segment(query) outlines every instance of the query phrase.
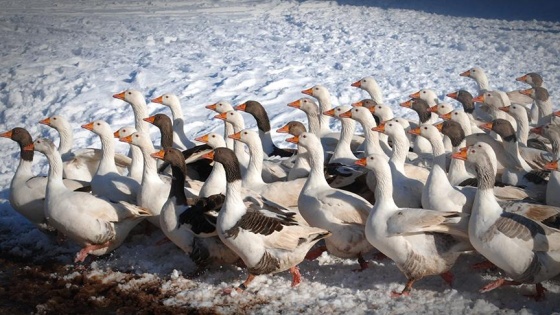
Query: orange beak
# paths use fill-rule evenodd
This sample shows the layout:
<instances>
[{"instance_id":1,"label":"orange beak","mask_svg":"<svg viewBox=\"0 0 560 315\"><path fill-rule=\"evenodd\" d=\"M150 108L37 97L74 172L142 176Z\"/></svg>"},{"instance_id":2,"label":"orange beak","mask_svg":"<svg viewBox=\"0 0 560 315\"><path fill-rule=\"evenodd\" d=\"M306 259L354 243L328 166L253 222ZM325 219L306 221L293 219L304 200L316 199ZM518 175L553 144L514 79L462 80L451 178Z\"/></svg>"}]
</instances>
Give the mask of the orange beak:
<instances>
[{"instance_id":1,"label":"orange beak","mask_svg":"<svg viewBox=\"0 0 560 315\"><path fill-rule=\"evenodd\" d=\"M363 166L364 168L367 164L367 158L361 158L354 162L355 165Z\"/></svg>"},{"instance_id":2,"label":"orange beak","mask_svg":"<svg viewBox=\"0 0 560 315\"><path fill-rule=\"evenodd\" d=\"M286 141L291 143L298 144L299 142L299 136L293 136L295 137L287 138Z\"/></svg>"},{"instance_id":3,"label":"orange beak","mask_svg":"<svg viewBox=\"0 0 560 315\"><path fill-rule=\"evenodd\" d=\"M484 94L480 94L482 95L478 95L477 97L473 98L473 102L483 103L485 102L485 98Z\"/></svg>"},{"instance_id":4,"label":"orange beak","mask_svg":"<svg viewBox=\"0 0 560 315\"><path fill-rule=\"evenodd\" d=\"M33 143L31 143L27 145L22 148L22 150L27 151L32 151L34 150L34 146Z\"/></svg>"},{"instance_id":5,"label":"orange beak","mask_svg":"<svg viewBox=\"0 0 560 315\"><path fill-rule=\"evenodd\" d=\"M554 160L554 161L549 162L544 165L544 168L547 170L557 170L558 166L558 160Z\"/></svg>"},{"instance_id":6,"label":"orange beak","mask_svg":"<svg viewBox=\"0 0 560 315\"><path fill-rule=\"evenodd\" d=\"M225 113L218 114L213 117L219 119L223 120L226 120L227 114L227 112L223 112Z\"/></svg>"},{"instance_id":7,"label":"orange beak","mask_svg":"<svg viewBox=\"0 0 560 315\"><path fill-rule=\"evenodd\" d=\"M240 140L241 138L241 132L237 132L237 133L232 134L227 137L232 139L236 140Z\"/></svg>"},{"instance_id":8,"label":"orange beak","mask_svg":"<svg viewBox=\"0 0 560 315\"><path fill-rule=\"evenodd\" d=\"M450 120L452 116L452 112L449 112L449 113L441 115L440 114L440 118L444 119L445 120Z\"/></svg>"},{"instance_id":9,"label":"orange beak","mask_svg":"<svg viewBox=\"0 0 560 315\"><path fill-rule=\"evenodd\" d=\"M289 103L288 104L289 107L298 108L298 110L301 106L301 101L299 100L294 101Z\"/></svg>"},{"instance_id":10,"label":"orange beak","mask_svg":"<svg viewBox=\"0 0 560 315\"><path fill-rule=\"evenodd\" d=\"M442 132L443 127L443 123L442 122L434 125L438 130L440 132Z\"/></svg>"},{"instance_id":11,"label":"orange beak","mask_svg":"<svg viewBox=\"0 0 560 315\"><path fill-rule=\"evenodd\" d=\"M115 139L116 138L120 138L119 130L115 131L113 134Z\"/></svg>"},{"instance_id":12,"label":"orange beak","mask_svg":"<svg viewBox=\"0 0 560 315\"><path fill-rule=\"evenodd\" d=\"M156 103L163 104L163 96L159 96L159 97L152 99L151 102Z\"/></svg>"},{"instance_id":13,"label":"orange beak","mask_svg":"<svg viewBox=\"0 0 560 315\"><path fill-rule=\"evenodd\" d=\"M533 90L534 89L524 89L526 90L521 90L519 91L520 93L525 95L530 96Z\"/></svg>"},{"instance_id":14,"label":"orange beak","mask_svg":"<svg viewBox=\"0 0 560 315\"><path fill-rule=\"evenodd\" d=\"M304 93L302 94L306 94L308 95L313 96L313 92L312 88L308 88L310 89L306 89L300 92Z\"/></svg>"},{"instance_id":15,"label":"orange beak","mask_svg":"<svg viewBox=\"0 0 560 315\"><path fill-rule=\"evenodd\" d=\"M539 127L535 127L530 129L530 133L539 134L537 135L542 135L543 127L541 126L537 126Z\"/></svg>"},{"instance_id":16,"label":"orange beak","mask_svg":"<svg viewBox=\"0 0 560 315\"><path fill-rule=\"evenodd\" d=\"M456 99L457 99L458 95L458 92L452 92L445 95L449 97L451 98Z\"/></svg>"},{"instance_id":17,"label":"orange beak","mask_svg":"<svg viewBox=\"0 0 560 315\"><path fill-rule=\"evenodd\" d=\"M234 107L235 110L245 111L246 109L246 103L243 103Z\"/></svg>"},{"instance_id":18,"label":"orange beak","mask_svg":"<svg viewBox=\"0 0 560 315\"><path fill-rule=\"evenodd\" d=\"M411 108L412 106L412 100L410 100L400 103L401 108L402 107Z\"/></svg>"},{"instance_id":19,"label":"orange beak","mask_svg":"<svg viewBox=\"0 0 560 315\"><path fill-rule=\"evenodd\" d=\"M359 88L361 87L361 80L359 80L351 84L352 87L356 87Z\"/></svg>"},{"instance_id":20,"label":"orange beak","mask_svg":"<svg viewBox=\"0 0 560 315\"><path fill-rule=\"evenodd\" d=\"M465 71L459 74L461 75L459 76L470 77L471 73L470 74L470 70L466 70L468 71Z\"/></svg>"},{"instance_id":21,"label":"orange beak","mask_svg":"<svg viewBox=\"0 0 560 315\"><path fill-rule=\"evenodd\" d=\"M163 149L159 151L151 154L149 155L154 158L163 160L165 155L165 149L164 151Z\"/></svg>"},{"instance_id":22,"label":"orange beak","mask_svg":"<svg viewBox=\"0 0 560 315\"><path fill-rule=\"evenodd\" d=\"M50 126L50 117L48 117L38 122L41 124L45 124L44 125Z\"/></svg>"},{"instance_id":23,"label":"orange beak","mask_svg":"<svg viewBox=\"0 0 560 315\"><path fill-rule=\"evenodd\" d=\"M359 102L352 103L351 106L356 107L361 107L363 106L363 102L361 101L357 101Z\"/></svg>"},{"instance_id":24,"label":"orange beak","mask_svg":"<svg viewBox=\"0 0 560 315\"><path fill-rule=\"evenodd\" d=\"M350 110L348 111L343 113L339 115L339 117L346 118L352 118L352 111Z\"/></svg>"},{"instance_id":25,"label":"orange beak","mask_svg":"<svg viewBox=\"0 0 560 315\"><path fill-rule=\"evenodd\" d=\"M207 153L203 155L202 154L202 158L208 159L210 160L214 160L214 151L211 151Z\"/></svg>"},{"instance_id":26,"label":"orange beak","mask_svg":"<svg viewBox=\"0 0 560 315\"><path fill-rule=\"evenodd\" d=\"M208 134L195 138L195 141L206 143L208 142Z\"/></svg>"},{"instance_id":27,"label":"orange beak","mask_svg":"<svg viewBox=\"0 0 560 315\"><path fill-rule=\"evenodd\" d=\"M95 123L91 122L83 125L80 126L83 128L88 130L93 131L94 124Z\"/></svg>"},{"instance_id":28,"label":"orange beak","mask_svg":"<svg viewBox=\"0 0 560 315\"><path fill-rule=\"evenodd\" d=\"M334 109L329 109L331 110L328 110L322 113L324 114L324 115L333 117L335 116L334 113L335 113Z\"/></svg>"},{"instance_id":29,"label":"orange beak","mask_svg":"<svg viewBox=\"0 0 560 315\"><path fill-rule=\"evenodd\" d=\"M376 127L373 127L371 130L383 133L385 132L385 122L382 122L381 124Z\"/></svg>"},{"instance_id":30,"label":"orange beak","mask_svg":"<svg viewBox=\"0 0 560 315\"><path fill-rule=\"evenodd\" d=\"M123 92L116 94L113 95L113 97L118 99L125 100L125 93L123 90Z\"/></svg>"},{"instance_id":31,"label":"orange beak","mask_svg":"<svg viewBox=\"0 0 560 315\"><path fill-rule=\"evenodd\" d=\"M282 127L276 130L276 132L281 133L288 133L289 131L289 125L287 124Z\"/></svg>"},{"instance_id":32,"label":"orange beak","mask_svg":"<svg viewBox=\"0 0 560 315\"><path fill-rule=\"evenodd\" d=\"M437 113L437 107L439 106L435 105L431 107L428 109L428 111L433 113Z\"/></svg>"},{"instance_id":33,"label":"orange beak","mask_svg":"<svg viewBox=\"0 0 560 315\"><path fill-rule=\"evenodd\" d=\"M143 120L152 124L154 124L155 119L155 115L153 116L151 116L143 119Z\"/></svg>"},{"instance_id":34,"label":"orange beak","mask_svg":"<svg viewBox=\"0 0 560 315\"><path fill-rule=\"evenodd\" d=\"M527 81L527 77L529 76L525 75L522 75L524 76L519 77L514 80L518 81L525 82Z\"/></svg>"},{"instance_id":35,"label":"orange beak","mask_svg":"<svg viewBox=\"0 0 560 315\"><path fill-rule=\"evenodd\" d=\"M418 91L414 93L409 95L409 97L414 99L415 98L420 98L420 91Z\"/></svg>"},{"instance_id":36,"label":"orange beak","mask_svg":"<svg viewBox=\"0 0 560 315\"><path fill-rule=\"evenodd\" d=\"M452 158L458 159L461 160L467 160L467 153L468 147L464 147L459 150L461 151L452 154Z\"/></svg>"},{"instance_id":37,"label":"orange beak","mask_svg":"<svg viewBox=\"0 0 560 315\"><path fill-rule=\"evenodd\" d=\"M488 123L481 124L479 127L486 130L490 130L488 131L492 130L493 124L492 122L488 122Z\"/></svg>"},{"instance_id":38,"label":"orange beak","mask_svg":"<svg viewBox=\"0 0 560 315\"><path fill-rule=\"evenodd\" d=\"M557 117L560 117L560 111L557 111L553 112L553 115Z\"/></svg>"},{"instance_id":39,"label":"orange beak","mask_svg":"<svg viewBox=\"0 0 560 315\"><path fill-rule=\"evenodd\" d=\"M503 107L499 107L499 110L501 110L507 113L511 112L510 111L510 107L509 106L505 106Z\"/></svg>"},{"instance_id":40,"label":"orange beak","mask_svg":"<svg viewBox=\"0 0 560 315\"><path fill-rule=\"evenodd\" d=\"M213 104L205 106L205 108L212 110L213 110L215 111L217 107L217 106L216 102L215 104Z\"/></svg>"},{"instance_id":41,"label":"orange beak","mask_svg":"<svg viewBox=\"0 0 560 315\"><path fill-rule=\"evenodd\" d=\"M1 134L0 133L0 137L11 138L13 133L11 129L10 131L5 132Z\"/></svg>"},{"instance_id":42,"label":"orange beak","mask_svg":"<svg viewBox=\"0 0 560 315\"><path fill-rule=\"evenodd\" d=\"M119 139L119 141L128 143L132 143L132 136L130 135Z\"/></svg>"},{"instance_id":43,"label":"orange beak","mask_svg":"<svg viewBox=\"0 0 560 315\"><path fill-rule=\"evenodd\" d=\"M421 133L420 127L419 127L412 129L407 132L414 135L420 135Z\"/></svg>"}]
</instances>

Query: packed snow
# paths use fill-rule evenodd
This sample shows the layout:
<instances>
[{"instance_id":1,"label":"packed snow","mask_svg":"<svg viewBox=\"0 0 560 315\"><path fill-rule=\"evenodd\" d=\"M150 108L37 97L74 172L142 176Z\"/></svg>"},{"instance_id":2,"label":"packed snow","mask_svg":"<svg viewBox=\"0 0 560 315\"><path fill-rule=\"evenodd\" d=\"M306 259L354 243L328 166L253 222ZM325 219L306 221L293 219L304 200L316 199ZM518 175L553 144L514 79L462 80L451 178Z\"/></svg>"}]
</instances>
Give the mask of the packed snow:
<instances>
[{"instance_id":1,"label":"packed snow","mask_svg":"<svg viewBox=\"0 0 560 315\"><path fill-rule=\"evenodd\" d=\"M128 88L140 90L148 100L167 92L179 95L185 116L185 132L191 139L212 131L221 131L222 123L204 106L224 99L235 105L251 99L261 102L268 112L274 130L290 120L306 121L304 113L285 105L304 96L301 91L319 83L329 88L334 106L356 102L368 95L349 84L365 76L374 76L397 116L415 119L417 114L398 106L409 94L425 87L435 90L443 101L445 94L463 88L475 93L475 82L458 74L476 65L485 69L492 88L506 91L528 87L514 79L528 72L541 73L554 101L560 96L556 89L560 82L560 5L544 1L518 2L459 1L453 3L437 1L202 1L155 0L146 2L121 0L107 1L4 1L0 13L0 131L6 131L17 126L27 128L34 137L44 136L58 139L54 130L37 123L42 119L55 114L66 116L74 125L75 147L101 147L97 136L78 126L97 119L106 120L114 130L134 124L131 107L111 96ZM303 283L291 289L289 273L257 277L244 294L221 295L223 289L243 282L247 271L235 266L214 267L200 275L192 276L196 267L183 252L171 243L156 245L163 233L136 231L123 245L108 256L97 259L83 271L71 263L78 248L69 242L60 243L39 231L13 210L7 199L11 180L19 159L19 147L13 142L4 138L0 168L0 252L3 258L18 262L17 269L47 261L66 266L66 274L52 273L52 278L69 283L77 276L114 283L122 292L155 285L162 298L157 303L168 307L222 313L515 313L550 313L560 311L560 287L557 278L544 283L548 298L540 303L522 295L532 293L535 286L505 287L481 295L477 289L501 275L498 271L476 272L469 266L483 259L475 254L464 255L452 270L456 278L452 288L436 276L417 281L410 297L391 299L390 290L401 290L406 279L390 260L372 261L368 270L353 273L358 263L323 255L316 260L301 263ZM38 298L30 303L32 312L50 313L54 306ZM49 167L43 155L36 153L34 171L45 175ZM91 305L103 305L103 292L92 292ZM288 147L285 134L272 134L277 146ZM170 113L161 105L149 103L149 113ZM255 120L244 113L247 127L256 128ZM150 128L153 142L159 143L159 130ZM117 143L117 150L126 154L128 145ZM334 129L340 128L335 120L330 120Z\"/></svg>"}]
</instances>

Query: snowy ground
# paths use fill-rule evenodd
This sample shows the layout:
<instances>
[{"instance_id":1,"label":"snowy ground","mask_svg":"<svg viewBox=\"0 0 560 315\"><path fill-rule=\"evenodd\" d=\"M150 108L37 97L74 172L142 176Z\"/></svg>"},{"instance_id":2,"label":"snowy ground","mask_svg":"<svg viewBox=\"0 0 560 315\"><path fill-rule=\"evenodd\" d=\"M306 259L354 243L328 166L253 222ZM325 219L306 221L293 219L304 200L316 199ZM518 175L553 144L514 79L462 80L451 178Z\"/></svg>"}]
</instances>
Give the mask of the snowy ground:
<instances>
[{"instance_id":1,"label":"snowy ground","mask_svg":"<svg viewBox=\"0 0 560 315\"><path fill-rule=\"evenodd\" d=\"M114 129L133 124L130 107L110 96L130 87L142 91L148 99L170 91L180 96L185 114L185 130L191 138L220 128L222 122L209 119L214 115L203 106L224 99L236 104L255 98L266 106L274 129L293 119L304 121L304 114L285 105L303 96L300 91L320 82L330 90L335 106L360 100L367 95L349 84L369 74L376 78L397 115L415 119L413 113L397 106L419 88L432 88L441 96L461 88L475 92L474 82L458 75L476 64L486 69L492 88L507 90L526 88L513 79L528 72L541 72L554 100L560 97L556 89L560 82L560 5L546 2L461 1L450 4L437 1L319 1L188 1L156 0L145 3L138 1L3 1L0 13L0 131L19 126L27 128L33 136L55 136L53 129L38 125L38 121L53 114L66 115L75 127L75 147L101 147L98 139L78 125L97 119L105 119ZM356 262L335 259L326 255L301 265L304 282L296 289L289 288L289 274L258 277L243 296L220 296L221 289L238 283L247 276L242 269L231 266L213 269L193 279L186 277L194 271L194 264L171 244L155 246L162 233L137 234L111 255L97 260L88 268L73 267L71 261L77 247L61 244L37 231L12 209L7 201L9 185L19 157L17 145L4 138L0 168L0 257L5 267L0 273L0 308L15 313L59 313L69 301L106 311L162 310L178 312L195 309L204 313L298 313L302 312L319 313L548 313L560 311L560 286L556 279L545 283L549 299L538 303L521 295L532 292L533 287L505 288L481 295L476 289L499 275L495 272L477 274L468 268L481 257L467 254L454 269L456 280L452 289L448 287L436 276L417 282L411 298L390 299L389 291L402 289L405 278L389 260L373 264L363 273L352 272ZM46 173L46 159L37 153L35 171ZM284 135L274 134L274 142L285 147ZM148 104L151 113L167 111L155 104ZM257 124L247 115L247 127ZM152 128L152 140L158 140L157 130ZM124 152L127 146L118 143L118 149ZM58 290L44 291L54 285Z\"/></svg>"}]
</instances>

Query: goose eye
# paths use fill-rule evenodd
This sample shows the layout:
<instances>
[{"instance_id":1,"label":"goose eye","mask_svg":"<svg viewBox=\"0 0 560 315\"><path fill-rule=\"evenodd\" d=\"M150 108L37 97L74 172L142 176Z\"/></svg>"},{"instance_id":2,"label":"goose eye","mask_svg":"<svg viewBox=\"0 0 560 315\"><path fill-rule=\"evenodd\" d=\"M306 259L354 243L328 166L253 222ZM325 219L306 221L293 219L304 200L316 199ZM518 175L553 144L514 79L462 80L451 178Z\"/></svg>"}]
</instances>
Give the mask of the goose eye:
<instances>
[{"instance_id":1,"label":"goose eye","mask_svg":"<svg viewBox=\"0 0 560 315\"><path fill-rule=\"evenodd\" d=\"M425 127L424 126L424 130L427 130L429 128Z\"/></svg>"},{"instance_id":2,"label":"goose eye","mask_svg":"<svg viewBox=\"0 0 560 315\"><path fill-rule=\"evenodd\" d=\"M51 119L55 120L58 118L54 117Z\"/></svg>"},{"instance_id":3,"label":"goose eye","mask_svg":"<svg viewBox=\"0 0 560 315\"><path fill-rule=\"evenodd\" d=\"M122 132L126 132L126 129L123 129Z\"/></svg>"},{"instance_id":4,"label":"goose eye","mask_svg":"<svg viewBox=\"0 0 560 315\"><path fill-rule=\"evenodd\" d=\"M426 94L426 91L421 92L424 94Z\"/></svg>"},{"instance_id":5,"label":"goose eye","mask_svg":"<svg viewBox=\"0 0 560 315\"><path fill-rule=\"evenodd\" d=\"M301 137L306 138L305 134L304 136Z\"/></svg>"},{"instance_id":6,"label":"goose eye","mask_svg":"<svg viewBox=\"0 0 560 315\"><path fill-rule=\"evenodd\" d=\"M212 138L215 138L215 135L212 135Z\"/></svg>"},{"instance_id":7,"label":"goose eye","mask_svg":"<svg viewBox=\"0 0 560 315\"><path fill-rule=\"evenodd\" d=\"M98 126L100 126L100 123L97 123Z\"/></svg>"},{"instance_id":8,"label":"goose eye","mask_svg":"<svg viewBox=\"0 0 560 315\"><path fill-rule=\"evenodd\" d=\"M37 144L40 144L42 142L39 140L37 140Z\"/></svg>"},{"instance_id":9,"label":"goose eye","mask_svg":"<svg viewBox=\"0 0 560 315\"><path fill-rule=\"evenodd\" d=\"M245 135L249 134L247 133L249 132L244 132Z\"/></svg>"},{"instance_id":10,"label":"goose eye","mask_svg":"<svg viewBox=\"0 0 560 315\"><path fill-rule=\"evenodd\" d=\"M166 99L170 97L169 96L165 96Z\"/></svg>"},{"instance_id":11,"label":"goose eye","mask_svg":"<svg viewBox=\"0 0 560 315\"><path fill-rule=\"evenodd\" d=\"M364 79L362 82L364 83L368 81Z\"/></svg>"},{"instance_id":12,"label":"goose eye","mask_svg":"<svg viewBox=\"0 0 560 315\"><path fill-rule=\"evenodd\" d=\"M454 113L454 115L458 115L458 113Z\"/></svg>"},{"instance_id":13,"label":"goose eye","mask_svg":"<svg viewBox=\"0 0 560 315\"><path fill-rule=\"evenodd\" d=\"M369 157L370 160L374 160L374 157Z\"/></svg>"},{"instance_id":14,"label":"goose eye","mask_svg":"<svg viewBox=\"0 0 560 315\"><path fill-rule=\"evenodd\" d=\"M475 68L474 70L473 68L472 72L476 72Z\"/></svg>"},{"instance_id":15,"label":"goose eye","mask_svg":"<svg viewBox=\"0 0 560 315\"><path fill-rule=\"evenodd\" d=\"M392 124L389 124L389 126L392 126Z\"/></svg>"},{"instance_id":16,"label":"goose eye","mask_svg":"<svg viewBox=\"0 0 560 315\"><path fill-rule=\"evenodd\" d=\"M479 145L477 146L480 148L483 146Z\"/></svg>"},{"instance_id":17,"label":"goose eye","mask_svg":"<svg viewBox=\"0 0 560 315\"><path fill-rule=\"evenodd\" d=\"M129 92L126 94L130 95L133 93Z\"/></svg>"},{"instance_id":18,"label":"goose eye","mask_svg":"<svg viewBox=\"0 0 560 315\"><path fill-rule=\"evenodd\" d=\"M139 135L135 135L136 138L139 138Z\"/></svg>"},{"instance_id":19,"label":"goose eye","mask_svg":"<svg viewBox=\"0 0 560 315\"><path fill-rule=\"evenodd\" d=\"M318 86L317 88L316 86L315 90L319 90Z\"/></svg>"}]
</instances>

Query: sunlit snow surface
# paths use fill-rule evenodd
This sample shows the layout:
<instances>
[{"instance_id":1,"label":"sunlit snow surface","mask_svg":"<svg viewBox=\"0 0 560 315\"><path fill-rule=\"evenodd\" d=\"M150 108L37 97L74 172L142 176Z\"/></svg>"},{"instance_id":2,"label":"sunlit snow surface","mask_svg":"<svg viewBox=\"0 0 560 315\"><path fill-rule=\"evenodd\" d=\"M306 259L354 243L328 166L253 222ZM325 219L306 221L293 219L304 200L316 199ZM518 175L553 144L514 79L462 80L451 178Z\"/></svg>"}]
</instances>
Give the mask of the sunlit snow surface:
<instances>
[{"instance_id":1,"label":"sunlit snow surface","mask_svg":"<svg viewBox=\"0 0 560 315\"><path fill-rule=\"evenodd\" d=\"M75 147L100 147L99 139L79 125L98 119L106 120L114 129L133 124L132 110L124 102L112 98L113 94L129 88L138 89L149 99L171 91L180 97L186 121L185 132L190 138L221 129L222 124L203 106L222 100L237 104L252 99L260 101L268 111L273 129L291 120L305 121L305 114L285 105L303 96L300 91L319 83L329 88L335 106L352 103L366 97L366 93L349 85L367 74L377 78L386 99L397 115L415 119L415 114L398 106L411 93L423 88L433 88L443 101L445 94L463 88L475 93L475 82L458 74L476 65L485 69L493 89L510 90L528 87L514 79L528 72L541 72L554 100L560 97L557 91L560 80L560 24L552 12L560 12L557 4L548 4L521 14L514 2L465 1L448 8L441 1L342 1L338 2L286 1L66 1L35 1L3 1L0 13L0 132L18 126L27 128L33 136L55 136L55 131L38 124L39 120L55 114L65 115L74 125ZM513 312L546 313L560 310L560 287L556 279L543 283L549 290L546 302L536 302L521 295L532 293L534 286L501 288L486 294L477 293L480 287L499 276L497 272L473 272L469 265L482 259L475 255L465 255L453 269L457 279L451 289L437 276L416 282L411 298L391 299L390 290L402 290L405 278L390 261L372 262L369 269L360 273L353 272L357 262L336 259L325 254L315 261L302 263L303 284L291 289L289 273L258 277L243 295L221 296L221 289L238 284L247 276L243 269L235 267L215 268L191 281L182 277L194 271L194 264L173 244L155 245L163 234L154 231L149 237L138 233L108 257L96 261L91 268L107 277L118 277L118 272L134 272L149 282L154 277L161 278L163 289L174 293L160 303L167 305L214 307L219 312L354 313L463 313ZM7 201L9 185L19 160L18 146L4 138L0 166L0 251L29 260L54 259L70 264L77 248L71 245L60 245L37 230L13 210ZM43 155L35 154L35 172L46 174L47 164ZM169 112L159 104L148 104L149 113ZM273 134L273 140L280 146L288 146L283 134ZM252 118L244 114L248 128L257 126ZM159 132L152 126L152 140L159 142ZM119 142L117 149L126 153L127 147ZM333 129L340 127L332 120Z\"/></svg>"}]
</instances>

